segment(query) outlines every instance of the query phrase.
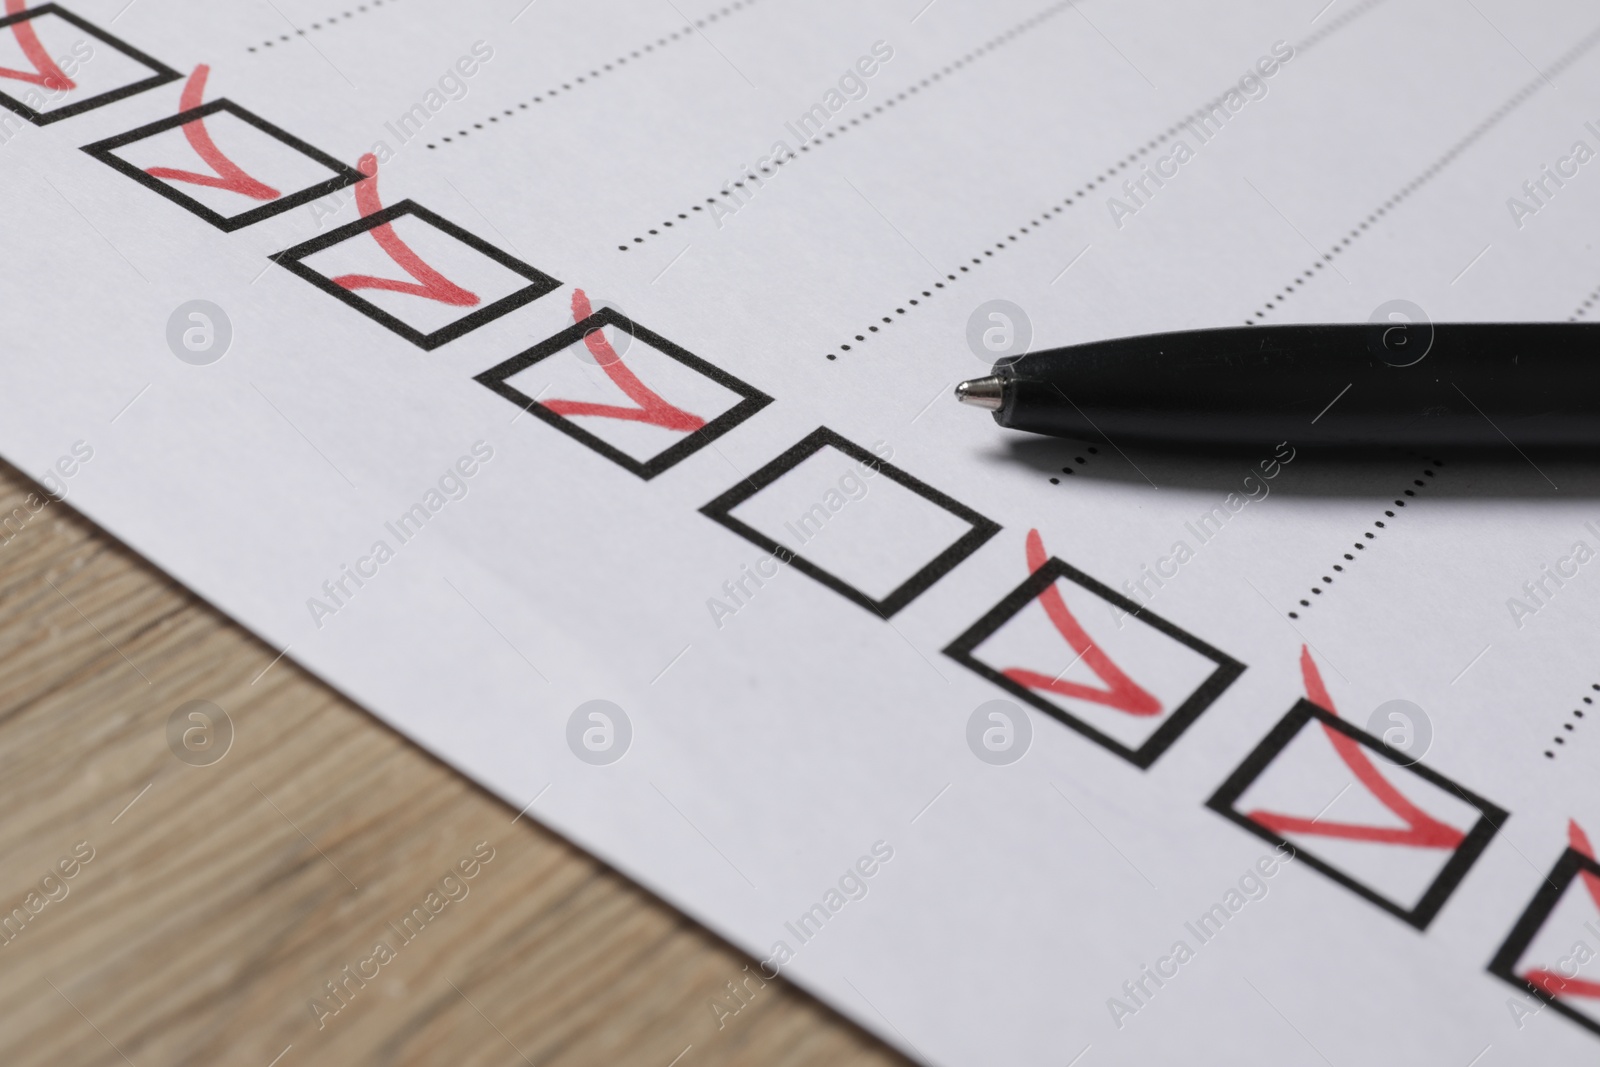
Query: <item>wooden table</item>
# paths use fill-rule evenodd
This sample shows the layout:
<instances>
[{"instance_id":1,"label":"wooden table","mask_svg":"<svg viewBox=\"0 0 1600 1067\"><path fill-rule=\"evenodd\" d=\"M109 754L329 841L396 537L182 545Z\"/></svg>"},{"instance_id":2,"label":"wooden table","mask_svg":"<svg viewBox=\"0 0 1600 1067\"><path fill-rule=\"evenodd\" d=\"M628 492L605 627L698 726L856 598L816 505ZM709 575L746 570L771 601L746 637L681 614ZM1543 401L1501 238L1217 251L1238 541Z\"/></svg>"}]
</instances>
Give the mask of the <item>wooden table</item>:
<instances>
[{"instance_id":1,"label":"wooden table","mask_svg":"<svg viewBox=\"0 0 1600 1067\"><path fill-rule=\"evenodd\" d=\"M790 985L747 981L742 1003L728 992L752 962L651 895L454 773L224 618L61 502L30 514L25 500L38 486L0 463L0 516L14 514L0 544L0 913L11 917L0 933L0 1064L156 1066L389 1064L512 1065L904 1064L894 1053ZM213 763L223 731L182 716L190 765L169 748L168 718L191 699L223 708L235 732L226 754ZM429 921L407 942L394 927L417 905ZM476 877L442 881L464 858ZM473 868L474 849L493 858Z\"/></svg>"}]
</instances>

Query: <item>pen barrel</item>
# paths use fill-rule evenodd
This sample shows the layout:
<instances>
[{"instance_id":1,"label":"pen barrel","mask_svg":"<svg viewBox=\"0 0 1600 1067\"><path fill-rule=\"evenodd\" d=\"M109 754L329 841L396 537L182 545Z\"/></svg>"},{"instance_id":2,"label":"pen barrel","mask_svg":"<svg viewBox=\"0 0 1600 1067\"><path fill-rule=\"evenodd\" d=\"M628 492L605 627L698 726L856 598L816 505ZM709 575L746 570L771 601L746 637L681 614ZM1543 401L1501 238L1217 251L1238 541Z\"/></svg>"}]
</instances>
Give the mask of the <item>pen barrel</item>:
<instances>
[{"instance_id":1,"label":"pen barrel","mask_svg":"<svg viewBox=\"0 0 1600 1067\"><path fill-rule=\"evenodd\" d=\"M1600 323L1413 324L1400 323L1230 328L1128 338L1030 354L995 369L1007 382L1003 406L994 416L1001 425L1042 434L1130 442L1239 445L1284 442L1339 445L1600 445Z\"/></svg>"}]
</instances>

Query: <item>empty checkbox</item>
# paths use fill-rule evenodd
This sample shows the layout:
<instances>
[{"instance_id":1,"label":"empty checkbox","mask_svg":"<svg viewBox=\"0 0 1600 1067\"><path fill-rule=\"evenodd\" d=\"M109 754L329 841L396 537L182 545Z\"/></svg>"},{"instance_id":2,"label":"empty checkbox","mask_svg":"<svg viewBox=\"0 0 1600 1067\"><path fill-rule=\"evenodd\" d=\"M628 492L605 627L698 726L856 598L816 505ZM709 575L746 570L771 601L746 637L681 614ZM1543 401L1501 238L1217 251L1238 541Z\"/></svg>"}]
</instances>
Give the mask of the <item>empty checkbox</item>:
<instances>
[{"instance_id":1,"label":"empty checkbox","mask_svg":"<svg viewBox=\"0 0 1600 1067\"><path fill-rule=\"evenodd\" d=\"M825 427L819 429L700 510L709 517L850 600L886 618L902 609L998 532L999 525Z\"/></svg>"}]
</instances>

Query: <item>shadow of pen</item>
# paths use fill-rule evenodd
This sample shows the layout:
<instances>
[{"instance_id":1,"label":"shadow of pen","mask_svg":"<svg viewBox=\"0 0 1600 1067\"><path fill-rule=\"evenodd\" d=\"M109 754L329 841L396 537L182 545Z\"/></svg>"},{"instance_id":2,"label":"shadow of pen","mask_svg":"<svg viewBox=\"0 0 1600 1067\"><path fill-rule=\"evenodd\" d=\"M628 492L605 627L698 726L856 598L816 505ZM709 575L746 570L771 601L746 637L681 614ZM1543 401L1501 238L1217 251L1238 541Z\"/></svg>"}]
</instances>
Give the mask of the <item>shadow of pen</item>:
<instances>
[{"instance_id":1,"label":"shadow of pen","mask_svg":"<svg viewBox=\"0 0 1600 1067\"><path fill-rule=\"evenodd\" d=\"M1287 444L1294 458L1284 464L1276 443L1226 448L1164 447L1103 440L1078 442L1002 431L1002 436L980 454L985 458L1055 477L1067 474L1075 481L1125 483L1137 487L1219 493L1239 492L1246 476L1264 482L1273 496L1382 501L1409 487L1431 498L1564 501L1600 498L1600 448L1522 449L1510 443L1498 447L1421 449L1395 447L1359 449Z\"/></svg>"}]
</instances>

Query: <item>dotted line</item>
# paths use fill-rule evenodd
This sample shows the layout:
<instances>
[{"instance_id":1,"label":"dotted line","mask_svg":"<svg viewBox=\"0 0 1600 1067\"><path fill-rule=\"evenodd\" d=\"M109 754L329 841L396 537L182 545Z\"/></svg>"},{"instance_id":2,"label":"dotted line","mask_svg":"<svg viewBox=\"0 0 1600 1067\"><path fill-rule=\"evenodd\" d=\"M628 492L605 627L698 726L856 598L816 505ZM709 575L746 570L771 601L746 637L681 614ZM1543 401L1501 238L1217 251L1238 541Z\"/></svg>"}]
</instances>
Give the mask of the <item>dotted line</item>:
<instances>
[{"instance_id":1,"label":"dotted line","mask_svg":"<svg viewBox=\"0 0 1600 1067\"><path fill-rule=\"evenodd\" d=\"M1361 541L1354 542L1351 547L1357 552L1364 552L1367 546L1366 542L1375 540L1378 534L1372 531L1382 531L1387 529L1387 523L1380 519L1372 523L1373 529L1363 532ZM1309 590L1313 598L1323 595L1325 588L1333 585L1334 579L1331 575L1324 575ZM1413 479L1411 488L1403 490L1402 497L1415 499L1417 490L1426 487L1428 483L1420 479ZM1355 561L1356 556L1349 551L1342 554L1344 562L1331 564L1331 571L1341 574L1345 569L1345 564ZM1394 509L1407 507L1405 499L1396 498L1393 502ZM1424 468L1421 473L1427 479L1436 477L1434 469ZM1301 599L1298 604L1302 608L1310 608L1315 601L1309 599ZM1384 509L1385 518L1392 519L1397 516L1393 509ZM1289 619L1299 619L1299 612L1292 610L1287 613ZM1444 462L1434 459L1430 463L1435 467L1444 467Z\"/></svg>"},{"instance_id":2,"label":"dotted line","mask_svg":"<svg viewBox=\"0 0 1600 1067\"><path fill-rule=\"evenodd\" d=\"M560 84L559 88L550 88L526 101L520 102L513 108L504 108L500 114L488 116L483 122L473 123L470 129L460 128L454 136L443 136L436 142L427 143L426 148L436 149L439 143L448 143L467 138L472 130L486 130L485 123L498 124L502 118L514 117L518 111L528 110L530 103L538 104L563 92L572 92L576 85L583 85L627 64L630 59L637 60L659 48L663 48L677 41L696 36L696 31L737 11L754 5L758 0L734 0L736 1L652 42L643 45L587 73Z\"/></svg>"},{"instance_id":3,"label":"dotted line","mask_svg":"<svg viewBox=\"0 0 1600 1067\"><path fill-rule=\"evenodd\" d=\"M1580 720L1586 718L1586 712L1581 709L1572 709L1570 718ZM1559 733L1552 739L1554 746L1564 746L1567 740ZM1576 727L1573 722L1568 721L1562 724L1563 731L1569 733L1574 732ZM1546 758L1553 759L1557 757L1553 748L1545 750L1544 754ZM1590 696L1581 697L1583 704L1592 706L1595 700ZM1591 690L1600 692L1600 684L1591 684Z\"/></svg>"},{"instance_id":4,"label":"dotted line","mask_svg":"<svg viewBox=\"0 0 1600 1067\"><path fill-rule=\"evenodd\" d=\"M983 265L985 259L993 257L996 251L1003 251L1011 244L1064 212L1075 203L1084 200L1087 194L1108 181L1179 132L1185 124L1209 112L1209 105L1196 110L1085 184L1058 204L1048 208L990 249L985 249L980 257L971 257L969 263L957 267L957 273L946 273L944 281L934 283L934 290L946 289L946 283L960 281L960 275L970 273L972 267ZM865 333L854 334L854 342L865 342L869 335L882 331L879 323L865 327ZM851 343L841 343L838 347L841 352L853 351ZM880 321L884 326L895 321L891 316L882 316ZM921 290L921 297L927 299L935 295L933 291ZM919 306L919 299L911 298L905 302L911 306ZM895 307L895 315L903 315L907 313L904 307ZM829 352L824 357L829 360L837 360L837 354Z\"/></svg>"},{"instance_id":5,"label":"dotted line","mask_svg":"<svg viewBox=\"0 0 1600 1067\"><path fill-rule=\"evenodd\" d=\"M1068 465L1061 468L1061 474L1072 476L1076 474L1076 467ZM1074 463L1079 466L1084 465L1087 461L1083 455L1078 455L1074 457ZM1098 455L1099 450L1094 446L1085 447L1085 451L1092 455ZM1052 476L1049 480L1051 485L1059 485L1061 482L1061 478Z\"/></svg>"},{"instance_id":6,"label":"dotted line","mask_svg":"<svg viewBox=\"0 0 1600 1067\"><path fill-rule=\"evenodd\" d=\"M837 128L821 132L810 141L799 145L799 153L805 153L850 131L958 70L1017 37L1071 6L1076 0L1065 0L1008 30L882 102ZM725 188L718 195L731 199L734 211L743 203L733 190L743 188L748 180L758 186L762 184L756 174L747 172L743 178L732 183L733 189ZM690 212L701 212L718 202L717 197L707 197L703 203L692 206ZM660 235L659 227L646 230L646 236L632 237L632 244L644 244L648 236ZM800 156L792 152L784 158L771 161L778 166L797 160ZM776 175L775 167L764 165L757 168L762 175ZM678 212L675 217L681 221L692 217L688 212ZM662 228L672 228L675 222L669 219L657 225ZM631 249L630 243L618 244L618 250L625 252Z\"/></svg>"},{"instance_id":7,"label":"dotted line","mask_svg":"<svg viewBox=\"0 0 1600 1067\"><path fill-rule=\"evenodd\" d=\"M347 10L341 15L336 14L328 16L319 22L313 22L308 27L295 29L294 34L284 34L275 39L264 40L259 46L249 46L247 52L254 53L260 49L271 48L280 43L291 41L294 36L304 36L307 30L319 30L325 26L330 26L342 20L349 20L369 11L369 4L361 4L353 10ZM371 9L383 6L385 0L369 0ZM389 0L392 5L397 0Z\"/></svg>"},{"instance_id":8,"label":"dotted line","mask_svg":"<svg viewBox=\"0 0 1600 1067\"><path fill-rule=\"evenodd\" d=\"M1299 42L1294 47L1297 52L1309 50L1336 32L1384 1L1382 0L1363 0L1363 2L1351 7Z\"/></svg>"},{"instance_id":9,"label":"dotted line","mask_svg":"<svg viewBox=\"0 0 1600 1067\"><path fill-rule=\"evenodd\" d=\"M1572 314L1567 321L1576 322L1587 315L1588 310L1600 300L1600 286L1593 290L1588 295Z\"/></svg>"},{"instance_id":10,"label":"dotted line","mask_svg":"<svg viewBox=\"0 0 1600 1067\"><path fill-rule=\"evenodd\" d=\"M1188 114L1066 197L995 244L994 248L984 250L982 256L972 256L968 263L957 267L958 273L946 273L944 281L934 283L934 290L944 289L947 282L959 281L959 277L1019 240L1020 236L1029 234L1085 198L1086 194L1105 183L1172 138L1190 123L1210 114L1236 87L1230 86L1223 93ZM1365 0L1294 46L1297 54L1304 52L1379 5L1384 0ZM871 334L881 332L881 327L897 320L892 316L887 315L853 336L856 343L865 342ZM840 352L852 352L852 343L842 343L837 346ZM926 289L920 291L923 299L930 299L935 293ZM898 316L907 314L905 307L896 307L893 312ZM829 351L824 357L831 361L837 360L838 354ZM919 299L905 300L906 305L919 306Z\"/></svg>"},{"instance_id":11,"label":"dotted line","mask_svg":"<svg viewBox=\"0 0 1600 1067\"><path fill-rule=\"evenodd\" d=\"M1562 72L1600 41L1600 26L1588 34L1537 78L1530 81L1434 162L1376 209L1280 291L1267 300L1254 314L1243 321L1247 325L1258 324L1297 290L1313 278L1381 218L1434 178L1447 166L1536 93L1553 76Z\"/></svg>"}]
</instances>

